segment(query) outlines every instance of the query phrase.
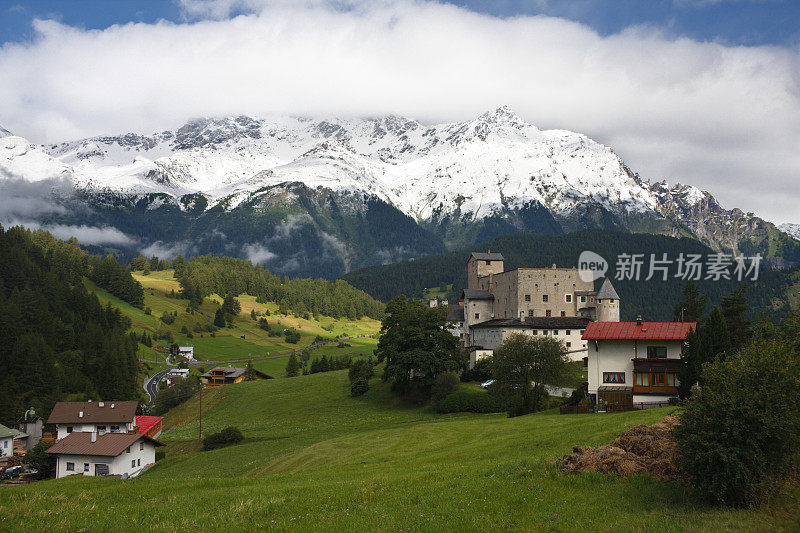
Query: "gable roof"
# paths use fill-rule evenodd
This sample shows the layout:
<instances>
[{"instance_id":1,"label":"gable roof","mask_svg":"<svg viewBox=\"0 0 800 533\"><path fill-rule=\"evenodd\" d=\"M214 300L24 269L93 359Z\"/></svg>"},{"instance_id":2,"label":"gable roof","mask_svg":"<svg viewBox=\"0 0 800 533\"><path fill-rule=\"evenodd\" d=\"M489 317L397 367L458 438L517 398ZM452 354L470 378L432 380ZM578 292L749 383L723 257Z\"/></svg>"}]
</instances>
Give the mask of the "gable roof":
<instances>
[{"instance_id":1,"label":"gable roof","mask_svg":"<svg viewBox=\"0 0 800 533\"><path fill-rule=\"evenodd\" d=\"M619 300L620 298L614 287L610 280L606 278L596 296L596 299L612 299Z\"/></svg>"},{"instance_id":2,"label":"gable roof","mask_svg":"<svg viewBox=\"0 0 800 533\"><path fill-rule=\"evenodd\" d=\"M15 439L25 438L29 436L22 431L4 426L4 425L0 424L0 438L4 438L11 437Z\"/></svg>"},{"instance_id":3,"label":"gable roof","mask_svg":"<svg viewBox=\"0 0 800 533\"><path fill-rule=\"evenodd\" d=\"M141 439L151 442L155 446L164 446L164 444L143 434L131 433L106 433L102 435L98 435L95 442L91 442L92 432L72 432L64 438L56 442L53 446L46 450L46 453L57 454L117 457L133 444Z\"/></svg>"},{"instance_id":4,"label":"gable roof","mask_svg":"<svg viewBox=\"0 0 800 533\"><path fill-rule=\"evenodd\" d=\"M502 254L489 252L484 253L480 252L472 252L470 255L471 260L473 258L477 260L495 260L504 261Z\"/></svg>"},{"instance_id":5,"label":"gable roof","mask_svg":"<svg viewBox=\"0 0 800 533\"><path fill-rule=\"evenodd\" d=\"M494 296L490 292L486 290L476 289L464 289L461 294L462 299L483 300L493 300Z\"/></svg>"},{"instance_id":6,"label":"gable roof","mask_svg":"<svg viewBox=\"0 0 800 533\"><path fill-rule=\"evenodd\" d=\"M640 324L636 322L589 322L582 339L587 340L683 340L690 331L696 328L696 322L644 322Z\"/></svg>"},{"instance_id":7,"label":"gable roof","mask_svg":"<svg viewBox=\"0 0 800 533\"><path fill-rule=\"evenodd\" d=\"M137 434L145 434L162 421L164 417L141 415L136 416L136 425L138 428Z\"/></svg>"},{"instance_id":8,"label":"gable roof","mask_svg":"<svg viewBox=\"0 0 800 533\"><path fill-rule=\"evenodd\" d=\"M88 401L86 402L58 402L54 407L47 421L48 424L81 423L95 424L100 423L114 424L121 423L133 423L136 414L141 413L139 401L124 401L102 402Z\"/></svg>"}]
</instances>

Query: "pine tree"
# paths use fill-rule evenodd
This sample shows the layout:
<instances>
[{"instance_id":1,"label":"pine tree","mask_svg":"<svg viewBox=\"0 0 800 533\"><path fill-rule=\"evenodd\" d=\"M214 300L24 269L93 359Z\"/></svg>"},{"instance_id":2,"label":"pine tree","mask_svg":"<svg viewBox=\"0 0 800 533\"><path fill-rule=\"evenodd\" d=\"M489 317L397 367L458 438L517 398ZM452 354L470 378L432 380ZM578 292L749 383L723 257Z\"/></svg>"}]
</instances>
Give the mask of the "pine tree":
<instances>
[{"instance_id":1,"label":"pine tree","mask_svg":"<svg viewBox=\"0 0 800 533\"><path fill-rule=\"evenodd\" d=\"M725 318L719 308L715 306L697 330L687 335L682 354L682 363L679 375L679 393L681 397L689 397L692 386L696 383L702 383L701 376L703 363L712 361L719 356L724 356L731 353L732 349L729 331Z\"/></svg>"},{"instance_id":2,"label":"pine tree","mask_svg":"<svg viewBox=\"0 0 800 533\"><path fill-rule=\"evenodd\" d=\"M286 377L294 377L300 374L301 366L295 354L293 352L289 358L286 368Z\"/></svg>"},{"instance_id":3,"label":"pine tree","mask_svg":"<svg viewBox=\"0 0 800 533\"><path fill-rule=\"evenodd\" d=\"M691 281L687 281L683 289L683 300L676 304L674 311L674 321L679 322L699 322L704 314L708 301L708 296L700 294L699 287Z\"/></svg>"},{"instance_id":4,"label":"pine tree","mask_svg":"<svg viewBox=\"0 0 800 533\"><path fill-rule=\"evenodd\" d=\"M747 287L746 283L741 283L731 294L722 297L721 306L721 311L725 318L730 335L730 341L734 351L738 351L748 344L750 337L750 322L743 317L748 308L748 303L746 295L746 291Z\"/></svg>"},{"instance_id":5,"label":"pine tree","mask_svg":"<svg viewBox=\"0 0 800 533\"><path fill-rule=\"evenodd\" d=\"M213 324L218 327L223 328L226 324L226 320L225 313L221 307L215 313Z\"/></svg>"}]
</instances>

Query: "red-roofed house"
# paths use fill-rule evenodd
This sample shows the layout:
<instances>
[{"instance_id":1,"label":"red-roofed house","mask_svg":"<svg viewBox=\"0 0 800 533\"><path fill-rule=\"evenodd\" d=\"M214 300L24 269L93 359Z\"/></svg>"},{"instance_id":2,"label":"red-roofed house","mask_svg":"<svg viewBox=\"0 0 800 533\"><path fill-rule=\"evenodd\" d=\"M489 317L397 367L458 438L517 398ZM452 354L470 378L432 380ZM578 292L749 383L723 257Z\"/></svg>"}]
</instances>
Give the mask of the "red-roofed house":
<instances>
[{"instance_id":1,"label":"red-roofed house","mask_svg":"<svg viewBox=\"0 0 800 533\"><path fill-rule=\"evenodd\" d=\"M594 396L600 408L604 406L617 409L631 408L633 403L664 402L677 395L678 373L681 363L680 359L682 344L688 332L696 328L696 323L678 322L639 322L589 322L582 339L588 342L588 393Z\"/></svg>"},{"instance_id":2,"label":"red-roofed house","mask_svg":"<svg viewBox=\"0 0 800 533\"><path fill-rule=\"evenodd\" d=\"M162 431L162 425L163 417L143 415L137 415L135 421L135 426L137 429L137 434L142 434L156 440L160 435Z\"/></svg>"}]
</instances>

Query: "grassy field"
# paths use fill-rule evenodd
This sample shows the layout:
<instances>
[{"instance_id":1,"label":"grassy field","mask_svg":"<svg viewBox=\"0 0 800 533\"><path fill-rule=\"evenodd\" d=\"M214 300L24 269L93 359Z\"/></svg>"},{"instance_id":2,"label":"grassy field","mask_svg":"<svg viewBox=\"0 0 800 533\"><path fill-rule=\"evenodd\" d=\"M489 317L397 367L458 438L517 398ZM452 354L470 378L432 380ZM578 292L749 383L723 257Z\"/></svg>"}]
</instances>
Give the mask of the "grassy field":
<instances>
[{"instance_id":1,"label":"grassy field","mask_svg":"<svg viewBox=\"0 0 800 533\"><path fill-rule=\"evenodd\" d=\"M318 336L328 340L343 336L374 335L380 328L380 322L367 318L352 320L320 316L307 319L291 315L277 315L278 306L273 303L258 303L252 295L242 295L237 298L242 309L231 328L223 328L211 333L203 330L211 323L222 299L216 295L209 296L195 313L187 312L187 301L179 298L180 284L174 279L172 270L152 271L146 276L141 272L134 272L133 277L142 284L145 294L144 309L138 309L120 300L87 280L84 284L103 302L115 306L131 319L133 330L155 336L157 331L170 331L174 342L182 346L193 346L197 360L212 362L254 358L253 367L274 377L283 376L287 358L255 359L261 357L283 354L311 345ZM351 355L355 357L365 357L372 353L377 343L374 338L359 338L346 341L351 347L337 348L335 344L316 349L312 353L311 359L325 355ZM269 336L250 315L254 310L260 317L268 311L267 320L277 332L292 327L300 333L301 339L297 344L288 343L284 336ZM164 360L164 355L153 349L139 344L139 359L152 360ZM165 313L177 313L174 322L168 326L159 319ZM154 339L155 344L166 348L172 342ZM192 334L182 333L183 326ZM149 372L145 369L143 376Z\"/></svg>"},{"instance_id":2,"label":"grassy field","mask_svg":"<svg viewBox=\"0 0 800 533\"><path fill-rule=\"evenodd\" d=\"M244 383L205 391L203 425L207 433L235 424L247 438L242 444L209 452L198 451L197 398L169 412L162 440L168 443L167 456L145 475L133 480L75 478L42 482L26 486L0 486L0 513L5 531L49 530L249 530L267 528L300 530L417 531L537 530L554 531L761 531L792 530L797 524L797 491L762 510L737 510L711 507L700 503L692 490L676 482L658 482L644 475L626 479L600 474L573 476L562 474L551 462L577 445L605 444L634 424L655 422L672 410L666 409L616 414L564 416L546 413L509 419L501 415L438 415L430 410L397 405L376 377L371 391L361 398L350 398L345 371L292 378Z\"/></svg>"}]
</instances>

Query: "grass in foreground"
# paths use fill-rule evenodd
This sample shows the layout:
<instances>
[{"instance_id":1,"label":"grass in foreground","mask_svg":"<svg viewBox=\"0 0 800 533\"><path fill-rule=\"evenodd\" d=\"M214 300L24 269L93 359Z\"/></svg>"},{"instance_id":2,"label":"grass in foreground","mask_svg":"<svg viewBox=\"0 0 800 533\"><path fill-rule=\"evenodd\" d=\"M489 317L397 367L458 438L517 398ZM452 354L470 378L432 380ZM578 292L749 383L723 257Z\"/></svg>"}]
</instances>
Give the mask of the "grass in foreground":
<instances>
[{"instance_id":1,"label":"grass in foreground","mask_svg":"<svg viewBox=\"0 0 800 533\"><path fill-rule=\"evenodd\" d=\"M168 413L163 439L169 442L168 457L141 478L125 481L93 478L56 480L18 487L0 487L0 509L4 529L108 530L144 528L161 531L196 528L206 530L237 530L269 527L300 530L493 530L500 529L565 531L588 530L642 531L737 530L760 531L790 529L797 524L797 490L769 509L737 510L710 507L698 502L693 491L676 482L661 483L643 475L627 479L604 475L567 476L550 463L570 450L573 444L596 445L607 442L634 424L654 422L672 411L666 409L617 414L565 416L547 413L508 419L501 415L437 415L429 410L397 406L376 378L371 392L360 398L349 398L345 371L287 379L252 382L209 390L204 395L204 433L230 425L238 426L247 438L242 444L209 452L198 452L197 434L197 398Z\"/></svg>"}]
</instances>

